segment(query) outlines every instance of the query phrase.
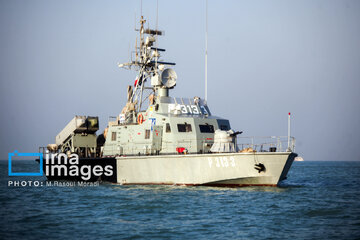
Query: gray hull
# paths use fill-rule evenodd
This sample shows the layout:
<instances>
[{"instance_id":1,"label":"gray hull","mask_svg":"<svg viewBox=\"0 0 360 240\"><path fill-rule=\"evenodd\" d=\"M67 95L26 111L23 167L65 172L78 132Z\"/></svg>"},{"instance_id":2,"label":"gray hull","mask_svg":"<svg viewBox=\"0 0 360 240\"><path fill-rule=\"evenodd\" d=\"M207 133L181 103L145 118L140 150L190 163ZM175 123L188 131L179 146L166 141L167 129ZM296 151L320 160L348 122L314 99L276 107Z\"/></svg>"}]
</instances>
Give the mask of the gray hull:
<instances>
[{"instance_id":1,"label":"gray hull","mask_svg":"<svg viewBox=\"0 0 360 240\"><path fill-rule=\"evenodd\" d=\"M230 153L187 155L168 155L129 157L119 157L116 159L117 163L117 182L124 185L131 184L137 184L142 185L149 184L160 185L158 184L171 185L185 185L189 186L194 185L225 186L276 186L280 181L285 179L288 172L297 154L288 152L260 152L258 153ZM265 167L265 171L260 172L254 168L256 163L262 163Z\"/></svg>"}]
</instances>

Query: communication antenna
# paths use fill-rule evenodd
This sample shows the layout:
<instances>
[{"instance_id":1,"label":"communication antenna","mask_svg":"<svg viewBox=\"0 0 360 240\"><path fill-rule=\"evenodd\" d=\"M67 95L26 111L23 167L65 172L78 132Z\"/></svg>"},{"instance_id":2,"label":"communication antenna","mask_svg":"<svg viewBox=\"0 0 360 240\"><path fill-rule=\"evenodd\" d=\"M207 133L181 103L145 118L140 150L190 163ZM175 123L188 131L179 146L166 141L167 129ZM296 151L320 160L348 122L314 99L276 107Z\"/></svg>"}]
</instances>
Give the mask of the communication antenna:
<instances>
[{"instance_id":1,"label":"communication antenna","mask_svg":"<svg viewBox=\"0 0 360 240\"><path fill-rule=\"evenodd\" d=\"M131 47L129 42L128 47L128 59L131 59Z\"/></svg>"},{"instance_id":2,"label":"communication antenna","mask_svg":"<svg viewBox=\"0 0 360 240\"><path fill-rule=\"evenodd\" d=\"M157 35L158 31L158 0L157 0L156 11L156 31L155 40L156 38L155 45L156 50L158 47L157 43L158 37L158 33ZM156 57L155 60L155 70L157 71L158 64L157 63L158 57Z\"/></svg>"},{"instance_id":3,"label":"communication antenna","mask_svg":"<svg viewBox=\"0 0 360 240\"><path fill-rule=\"evenodd\" d=\"M140 0L140 14L142 17L142 0Z\"/></svg>"},{"instance_id":4,"label":"communication antenna","mask_svg":"<svg viewBox=\"0 0 360 240\"><path fill-rule=\"evenodd\" d=\"M157 0L157 4L156 13L156 30L158 30L158 0ZM157 34L156 35L157 37Z\"/></svg>"},{"instance_id":5,"label":"communication antenna","mask_svg":"<svg viewBox=\"0 0 360 240\"><path fill-rule=\"evenodd\" d=\"M290 147L291 130L291 124L290 126L291 122L291 114L289 111L288 116L288 150L289 152L291 148Z\"/></svg>"},{"instance_id":6,"label":"communication antenna","mask_svg":"<svg viewBox=\"0 0 360 240\"><path fill-rule=\"evenodd\" d=\"M208 0L206 0L206 26L205 43L205 100L207 103L207 87L208 89L207 82L207 63L208 47Z\"/></svg>"}]
</instances>

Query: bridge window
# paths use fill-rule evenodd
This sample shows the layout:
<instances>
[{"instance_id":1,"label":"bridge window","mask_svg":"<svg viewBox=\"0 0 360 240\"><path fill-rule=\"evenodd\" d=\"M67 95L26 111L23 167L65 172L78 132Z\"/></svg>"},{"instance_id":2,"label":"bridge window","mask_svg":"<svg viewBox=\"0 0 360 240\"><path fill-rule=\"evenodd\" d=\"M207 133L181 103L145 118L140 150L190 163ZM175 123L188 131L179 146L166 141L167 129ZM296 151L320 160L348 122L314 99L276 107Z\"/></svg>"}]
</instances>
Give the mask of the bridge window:
<instances>
[{"instance_id":1,"label":"bridge window","mask_svg":"<svg viewBox=\"0 0 360 240\"><path fill-rule=\"evenodd\" d=\"M191 124L190 124L184 123L186 124L177 124L178 130L178 132L192 132L192 129Z\"/></svg>"},{"instance_id":2,"label":"bridge window","mask_svg":"<svg viewBox=\"0 0 360 240\"><path fill-rule=\"evenodd\" d=\"M224 130L227 131L231 129L229 121L225 119L218 119L218 121L217 119L218 125L220 129L220 130Z\"/></svg>"},{"instance_id":3,"label":"bridge window","mask_svg":"<svg viewBox=\"0 0 360 240\"><path fill-rule=\"evenodd\" d=\"M228 125L220 125L220 129L223 130L227 131L230 130Z\"/></svg>"},{"instance_id":4,"label":"bridge window","mask_svg":"<svg viewBox=\"0 0 360 240\"><path fill-rule=\"evenodd\" d=\"M215 126L211 125L205 124L207 125L199 125L200 131L202 133L214 133L214 127Z\"/></svg>"}]
</instances>

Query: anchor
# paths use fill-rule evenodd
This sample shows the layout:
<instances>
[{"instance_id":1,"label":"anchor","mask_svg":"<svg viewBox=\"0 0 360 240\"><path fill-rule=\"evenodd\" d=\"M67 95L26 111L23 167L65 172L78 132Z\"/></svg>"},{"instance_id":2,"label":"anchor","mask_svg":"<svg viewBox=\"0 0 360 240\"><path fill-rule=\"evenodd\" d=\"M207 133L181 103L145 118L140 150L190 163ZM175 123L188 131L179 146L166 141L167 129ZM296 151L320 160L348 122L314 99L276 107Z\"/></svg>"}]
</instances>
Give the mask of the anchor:
<instances>
[{"instance_id":1,"label":"anchor","mask_svg":"<svg viewBox=\"0 0 360 240\"><path fill-rule=\"evenodd\" d=\"M254 168L259 171L257 172L259 173L263 171L265 172L266 168L265 168L264 164L260 163L257 164L256 163Z\"/></svg>"}]
</instances>

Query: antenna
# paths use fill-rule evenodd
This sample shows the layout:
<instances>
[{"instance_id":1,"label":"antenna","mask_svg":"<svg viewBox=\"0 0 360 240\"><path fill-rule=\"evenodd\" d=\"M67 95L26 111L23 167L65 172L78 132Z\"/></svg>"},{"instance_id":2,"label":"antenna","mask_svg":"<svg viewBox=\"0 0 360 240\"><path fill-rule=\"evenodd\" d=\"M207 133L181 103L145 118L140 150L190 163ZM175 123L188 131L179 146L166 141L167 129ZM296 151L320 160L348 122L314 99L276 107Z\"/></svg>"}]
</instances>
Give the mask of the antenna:
<instances>
[{"instance_id":1,"label":"antenna","mask_svg":"<svg viewBox=\"0 0 360 240\"><path fill-rule=\"evenodd\" d=\"M206 0L206 26L205 43L205 100L207 103L207 87L208 89L207 82L207 63L208 47L208 0Z\"/></svg>"},{"instance_id":2,"label":"antenna","mask_svg":"<svg viewBox=\"0 0 360 240\"><path fill-rule=\"evenodd\" d=\"M137 62L138 61L138 57L137 44L137 38L136 36L135 50L135 61Z\"/></svg>"},{"instance_id":3,"label":"antenna","mask_svg":"<svg viewBox=\"0 0 360 240\"><path fill-rule=\"evenodd\" d=\"M155 45L156 49L158 48L157 42L158 38L158 33L157 35L158 31L158 0L157 0L156 13L156 32L155 39L156 37ZM157 63L158 57L156 57L155 60L155 70L157 73ZM157 53L158 50L156 50L156 53Z\"/></svg>"},{"instance_id":4,"label":"antenna","mask_svg":"<svg viewBox=\"0 0 360 240\"><path fill-rule=\"evenodd\" d=\"M140 0L140 14L142 17L142 0Z\"/></svg>"},{"instance_id":5,"label":"antenna","mask_svg":"<svg viewBox=\"0 0 360 240\"><path fill-rule=\"evenodd\" d=\"M131 59L131 47L129 42L128 47L128 59Z\"/></svg>"},{"instance_id":6,"label":"antenna","mask_svg":"<svg viewBox=\"0 0 360 240\"><path fill-rule=\"evenodd\" d=\"M157 4L156 13L156 30L158 30L158 0L157 0Z\"/></svg>"},{"instance_id":7,"label":"antenna","mask_svg":"<svg viewBox=\"0 0 360 240\"><path fill-rule=\"evenodd\" d=\"M290 130L291 132L291 125L290 127L291 121L290 122L291 118L291 114L289 111L288 116L288 150L289 152L291 148L290 147L290 141L291 135Z\"/></svg>"}]
</instances>

